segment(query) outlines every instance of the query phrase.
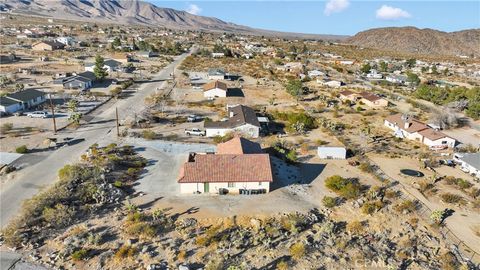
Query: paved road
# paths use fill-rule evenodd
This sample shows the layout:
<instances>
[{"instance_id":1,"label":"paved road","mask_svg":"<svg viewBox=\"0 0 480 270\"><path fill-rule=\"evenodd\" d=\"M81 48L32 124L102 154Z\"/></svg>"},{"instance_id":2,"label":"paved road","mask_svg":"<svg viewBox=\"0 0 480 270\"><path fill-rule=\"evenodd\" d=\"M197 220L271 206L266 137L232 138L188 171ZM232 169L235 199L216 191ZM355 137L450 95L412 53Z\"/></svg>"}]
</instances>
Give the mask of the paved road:
<instances>
[{"instance_id":1,"label":"paved road","mask_svg":"<svg viewBox=\"0 0 480 270\"><path fill-rule=\"evenodd\" d=\"M169 78L174 69L189 54L185 54L180 56L156 75L152 80L141 84L137 92L132 96L128 98L120 100L115 103L108 103L103 106L110 106L105 108L86 124L74 131L63 131L58 134L59 137L71 137L84 140L76 144L64 147L49 153L42 153L43 159L30 166L24 168L18 172L14 179L12 179L0 185L0 226L3 227L18 213L23 201L32 197L41 189L55 182L57 178L57 174L58 170L68 163L74 162L79 159L80 154L86 151L90 145L95 143L104 144L117 140L115 124L115 108L117 106L120 120L138 113L144 108L144 98L152 93L154 93L158 87L163 87L165 83L165 79Z\"/></svg>"}]
</instances>

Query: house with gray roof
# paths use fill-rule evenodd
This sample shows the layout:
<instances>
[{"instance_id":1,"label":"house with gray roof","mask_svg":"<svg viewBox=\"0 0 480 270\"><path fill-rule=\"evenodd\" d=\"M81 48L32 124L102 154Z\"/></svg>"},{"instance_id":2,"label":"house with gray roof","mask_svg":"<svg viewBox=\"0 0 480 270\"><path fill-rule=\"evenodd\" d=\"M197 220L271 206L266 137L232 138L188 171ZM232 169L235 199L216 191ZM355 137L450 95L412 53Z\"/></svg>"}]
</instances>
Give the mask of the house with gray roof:
<instances>
[{"instance_id":1,"label":"house with gray roof","mask_svg":"<svg viewBox=\"0 0 480 270\"><path fill-rule=\"evenodd\" d=\"M0 112L8 114L14 113L18 111L22 111L30 109L45 102L46 100L46 94L42 91L34 89L28 89L8 94L0 98Z\"/></svg>"},{"instance_id":2,"label":"house with gray roof","mask_svg":"<svg viewBox=\"0 0 480 270\"><path fill-rule=\"evenodd\" d=\"M463 171L474 176L478 178L480 178L480 152L476 152L478 153L455 153L453 156L453 160L460 164L461 166L462 171Z\"/></svg>"},{"instance_id":3,"label":"house with gray roof","mask_svg":"<svg viewBox=\"0 0 480 270\"><path fill-rule=\"evenodd\" d=\"M259 121L255 112L252 108L246 106L240 105L228 107L228 117L229 117L226 121L208 122L204 122L204 127L206 131L206 136L208 137L223 136L227 134L232 132L240 134L252 138L258 138L260 133L261 126Z\"/></svg>"}]
</instances>

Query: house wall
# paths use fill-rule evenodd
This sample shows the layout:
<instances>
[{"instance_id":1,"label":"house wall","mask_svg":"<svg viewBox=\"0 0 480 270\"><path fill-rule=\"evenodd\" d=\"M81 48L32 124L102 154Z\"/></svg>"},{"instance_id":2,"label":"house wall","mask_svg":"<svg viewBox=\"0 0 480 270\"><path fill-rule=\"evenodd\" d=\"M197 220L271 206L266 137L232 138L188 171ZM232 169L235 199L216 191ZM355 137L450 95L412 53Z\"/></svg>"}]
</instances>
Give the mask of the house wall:
<instances>
[{"instance_id":1,"label":"house wall","mask_svg":"<svg viewBox=\"0 0 480 270\"><path fill-rule=\"evenodd\" d=\"M226 97L226 91L222 89L218 88L216 88L206 91L204 91L204 97Z\"/></svg>"},{"instance_id":2,"label":"house wall","mask_svg":"<svg viewBox=\"0 0 480 270\"><path fill-rule=\"evenodd\" d=\"M423 143L428 146L431 147L431 146L448 145L448 147L453 148L455 145L456 140L448 137L447 137L436 140L433 141L425 137L424 138Z\"/></svg>"},{"instance_id":3,"label":"house wall","mask_svg":"<svg viewBox=\"0 0 480 270\"><path fill-rule=\"evenodd\" d=\"M22 107L19 103L8 106L0 106L0 112L8 113L9 114L14 113L20 110L22 110Z\"/></svg>"},{"instance_id":4,"label":"house wall","mask_svg":"<svg viewBox=\"0 0 480 270\"><path fill-rule=\"evenodd\" d=\"M384 107L388 106L388 101L384 99L377 100L373 102L369 100L362 98L362 100L361 101L368 106L374 108L380 107Z\"/></svg>"},{"instance_id":5,"label":"house wall","mask_svg":"<svg viewBox=\"0 0 480 270\"><path fill-rule=\"evenodd\" d=\"M232 187L229 187L229 183L225 182L223 183L209 183L209 194L218 194L220 188L227 189L229 194L239 194L239 189L265 189L268 194L270 187L270 182L234 182ZM193 194L197 192L204 193L204 183L180 183L180 192L183 194Z\"/></svg>"},{"instance_id":6,"label":"house wall","mask_svg":"<svg viewBox=\"0 0 480 270\"><path fill-rule=\"evenodd\" d=\"M337 147L318 147L317 152L318 156L323 159L346 159L346 150L345 148Z\"/></svg>"},{"instance_id":7,"label":"house wall","mask_svg":"<svg viewBox=\"0 0 480 270\"><path fill-rule=\"evenodd\" d=\"M208 75L208 79L213 80L222 80L224 79L224 75Z\"/></svg>"},{"instance_id":8,"label":"house wall","mask_svg":"<svg viewBox=\"0 0 480 270\"><path fill-rule=\"evenodd\" d=\"M50 45L43 43L39 43L41 44L38 44L32 47L33 50L38 51L52 51L53 49Z\"/></svg>"},{"instance_id":9,"label":"house wall","mask_svg":"<svg viewBox=\"0 0 480 270\"><path fill-rule=\"evenodd\" d=\"M246 124L241 126L231 129L233 128L207 128L206 131L206 137L224 136L228 133L234 132L241 133L241 134L251 138L259 138L260 128L249 124Z\"/></svg>"}]
</instances>

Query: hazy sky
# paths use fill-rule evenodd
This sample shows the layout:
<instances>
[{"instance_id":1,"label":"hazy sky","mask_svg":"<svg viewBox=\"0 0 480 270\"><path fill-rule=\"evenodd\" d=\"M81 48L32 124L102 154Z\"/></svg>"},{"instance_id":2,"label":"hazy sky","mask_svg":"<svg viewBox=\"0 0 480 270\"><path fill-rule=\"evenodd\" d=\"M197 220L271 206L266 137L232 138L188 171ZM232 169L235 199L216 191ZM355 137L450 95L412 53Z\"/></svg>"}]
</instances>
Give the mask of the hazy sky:
<instances>
[{"instance_id":1,"label":"hazy sky","mask_svg":"<svg viewBox=\"0 0 480 270\"><path fill-rule=\"evenodd\" d=\"M191 13L206 16L216 17L222 20L252 27L273 30L308 33L325 34L337 34L352 35L360 31L372 28L392 26L415 26L421 28L431 28L449 32L466 29L480 28L480 1L414 1L410 0L398 1L386 1L376 0L366 1L344 0L310 1L268 1L179 1L145 0L155 4L160 7L168 7L181 10L185 10Z\"/></svg>"}]
</instances>

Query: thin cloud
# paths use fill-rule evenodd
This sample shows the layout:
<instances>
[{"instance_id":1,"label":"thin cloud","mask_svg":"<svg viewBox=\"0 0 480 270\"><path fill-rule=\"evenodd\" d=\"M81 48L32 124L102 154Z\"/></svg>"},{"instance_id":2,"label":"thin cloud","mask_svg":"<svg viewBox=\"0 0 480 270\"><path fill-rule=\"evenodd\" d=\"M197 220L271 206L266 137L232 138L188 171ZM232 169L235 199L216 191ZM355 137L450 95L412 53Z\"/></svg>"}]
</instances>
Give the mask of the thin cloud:
<instances>
[{"instance_id":1,"label":"thin cloud","mask_svg":"<svg viewBox=\"0 0 480 270\"><path fill-rule=\"evenodd\" d=\"M342 11L349 7L350 3L349 0L330 0L326 3L325 7L324 14L328 16L332 14L333 13L337 13Z\"/></svg>"},{"instance_id":2,"label":"thin cloud","mask_svg":"<svg viewBox=\"0 0 480 270\"><path fill-rule=\"evenodd\" d=\"M382 5L376 12L376 18L384 20L396 20L404 18L410 18L411 16L408 12L399 8L392 7L387 5Z\"/></svg>"},{"instance_id":3,"label":"thin cloud","mask_svg":"<svg viewBox=\"0 0 480 270\"><path fill-rule=\"evenodd\" d=\"M200 14L202 10L200 7L194 4L190 4L187 10L186 11L191 14L196 15Z\"/></svg>"}]
</instances>

